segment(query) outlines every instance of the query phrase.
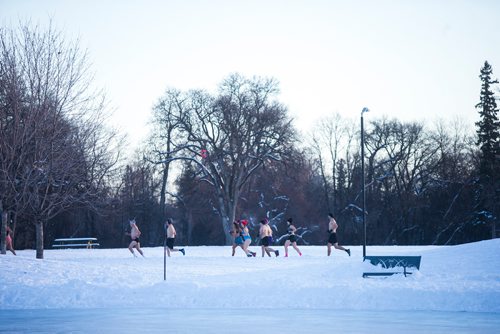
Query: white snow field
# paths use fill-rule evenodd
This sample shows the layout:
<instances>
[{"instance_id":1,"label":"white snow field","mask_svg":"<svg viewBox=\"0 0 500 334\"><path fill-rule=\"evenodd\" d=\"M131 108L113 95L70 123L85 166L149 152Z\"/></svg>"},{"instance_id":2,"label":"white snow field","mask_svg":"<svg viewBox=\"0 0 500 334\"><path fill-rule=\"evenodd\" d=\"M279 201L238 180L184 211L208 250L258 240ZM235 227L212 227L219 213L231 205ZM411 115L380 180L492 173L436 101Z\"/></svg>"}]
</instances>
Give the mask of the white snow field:
<instances>
[{"instance_id":1,"label":"white snow field","mask_svg":"<svg viewBox=\"0 0 500 334\"><path fill-rule=\"evenodd\" d=\"M300 246L303 257L291 249L289 258L283 257L283 247L274 247L280 250L280 257L261 257L260 247L250 246L259 255L255 258L247 258L239 248L233 258L230 247L186 247L186 257L178 252L167 258L167 281L163 279L163 247L143 248L146 257L133 257L127 249L76 249L44 250L45 260L35 260L35 250L21 250L16 257L10 254L0 256L0 333L132 333L139 332L200 333L248 333L271 332L316 333L398 333L500 333L500 239L453 246L367 246L367 255L422 255L420 270L407 277L396 275L384 278L362 278L362 272L379 270L362 260L362 246L353 246L351 258L343 251L333 250L332 256L326 257L326 246Z\"/></svg>"}]
</instances>

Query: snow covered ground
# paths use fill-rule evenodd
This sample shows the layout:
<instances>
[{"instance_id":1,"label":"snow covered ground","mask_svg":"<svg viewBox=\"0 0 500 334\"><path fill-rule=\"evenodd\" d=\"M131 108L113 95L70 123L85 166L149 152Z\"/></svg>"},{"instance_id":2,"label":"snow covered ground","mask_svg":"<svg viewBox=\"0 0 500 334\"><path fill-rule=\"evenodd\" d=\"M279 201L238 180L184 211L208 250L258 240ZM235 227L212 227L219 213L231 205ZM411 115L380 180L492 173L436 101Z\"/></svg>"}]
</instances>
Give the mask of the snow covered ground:
<instances>
[{"instance_id":1,"label":"snow covered ground","mask_svg":"<svg viewBox=\"0 0 500 334\"><path fill-rule=\"evenodd\" d=\"M329 332L340 329L333 319L344 319L342 332L378 332L373 328L382 328L381 333L402 324L405 332L424 332L426 320L431 322L425 333L432 332L433 322L442 324L444 318L450 323L440 328L445 332L500 332L500 239L455 246L367 246L367 255L422 255L421 269L408 277L396 275L385 278L362 278L363 271L374 271L374 267L362 261L362 248L354 245L351 258L345 252L334 250L331 257L326 257L326 246L301 246L303 256L299 257L294 250L290 249L290 257L265 257L247 258L239 248L234 258L229 247L186 247L186 256L176 252L167 260L167 280L163 281L163 247L143 248L146 258L135 258L125 249L101 249L45 250L45 260L36 260L34 250L18 251L18 257L8 254L0 257L0 332L37 332L87 332L82 328L90 328L87 319L93 319L94 333L111 322L119 323L130 329L145 328L144 319L149 319L148 327L162 329L155 317L176 326L174 332L193 333L194 323L203 325L201 332L222 332L227 333L252 332L259 326L275 325L274 331L280 331L293 324L294 332ZM241 318L243 325L235 327L230 324ZM260 252L260 248L251 246L252 250ZM283 247L277 247L283 255Z\"/></svg>"}]
</instances>

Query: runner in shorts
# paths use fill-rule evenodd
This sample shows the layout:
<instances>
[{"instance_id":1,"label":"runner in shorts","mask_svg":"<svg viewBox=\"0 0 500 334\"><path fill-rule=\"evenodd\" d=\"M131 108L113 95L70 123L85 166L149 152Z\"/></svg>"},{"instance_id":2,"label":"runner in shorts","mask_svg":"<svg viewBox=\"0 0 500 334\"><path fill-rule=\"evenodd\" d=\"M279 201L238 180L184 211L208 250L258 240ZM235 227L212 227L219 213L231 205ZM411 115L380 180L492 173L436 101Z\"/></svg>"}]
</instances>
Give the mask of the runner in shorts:
<instances>
[{"instance_id":1,"label":"runner in shorts","mask_svg":"<svg viewBox=\"0 0 500 334\"><path fill-rule=\"evenodd\" d=\"M170 252L178 251L185 255L185 251L184 248L174 248L175 239L176 235L176 231L171 218L169 218L166 223L167 225L167 238L166 242L167 248L167 254L169 258L170 256Z\"/></svg>"},{"instance_id":2,"label":"runner in shorts","mask_svg":"<svg viewBox=\"0 0 500 334\"><path fill-rule=\"evenodd\" d=\"M331 249L332 245L333 245L335 249L343 250L344 251L350 256L351 254L350 249L347 249L339 245L338 242L336 233L338 226L333 216L333 214L329 213L328 215L329 219L329 223L328 227L329 237L327 245L327 255L330 256L331 254Z\"/></svg>"},{"instance_id":3,"label":"runner in shorts","mask_svg":"<svg viewBox=\"0 0 500 334\"><path fill-rule=\"evenodd\" d=\"M297 245L296 240L297 242L297 237L295 234L296 230L297 230L293 223L293 219L289 218L287 221L288 226L287 233L288 231L288 236L284 246L285 250L285 257L288 257L288 248L291 244L292 246L301 257L302 254Z\"/></svg>"},{"instance_id":4,"label":"runner in shorts","mask_svg":"<svg viewBox=\"0 0 500 334\"><path fill-rule=\"evenodd\" d=\"M129 251L136 257L136 255L133 249L135 248L144 258L144 255L140 247L140 242L139 238L141 234L141 233L136 223L135 219L129 221L130 226L131 230L130 233L125 233L131 237L131 241L128 247Z\"/></svg>"},{"instance_id":5,"label":"runner in shorts","mask_svg":"<svg viewBox=\"0 0 500 334\"><path fill-rule=\"evenodd\" d=\"M277 258L279 255L279 251L274 249L269 246L273 243L272 234L272 230L268 223L268 219L264 219L260 221L261 227L259 233L261 239L262 253L262 257L264 257L264 253L266 253L270 258L270 252L274 252Z\"/></svg>"}]
</instances>

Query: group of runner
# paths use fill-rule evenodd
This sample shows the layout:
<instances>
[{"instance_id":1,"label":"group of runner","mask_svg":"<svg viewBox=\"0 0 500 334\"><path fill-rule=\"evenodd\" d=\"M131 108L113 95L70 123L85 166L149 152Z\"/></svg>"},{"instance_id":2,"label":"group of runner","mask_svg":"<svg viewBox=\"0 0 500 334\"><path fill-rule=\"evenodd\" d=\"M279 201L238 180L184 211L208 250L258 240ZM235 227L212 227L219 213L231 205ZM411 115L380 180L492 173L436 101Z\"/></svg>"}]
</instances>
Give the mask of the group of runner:
<instances>
[{"instance_id":1,"label":"group of runner","mask_svg":"<svg viewBox=\"0 0 500 334\"><path fill-rule=\"evenodd\" d=\"M239 246L243 250L248 257L255 257L256 253L251 251L248 249L252 241L249 233L247 220L239 220L234 222L231 234L233 236L232 255L233 257L235 255L235 251ZM272 230L267 219L260 220L259 236L261 240L262 258L266 254L270 257L273 252L277 258L279 255L279 251L271 248L273 241ZM330 256L332 246L336 249L344 251L350 256L351 254L350 249L347 249L338 244L337 233L338 225L334 218L333 214L329 213L328 216L329 220L328 229L329 236L327 244L327 255ZM297 245L297 237L296 233L297 229L294 224L292 218L287 219L287 233L284 248L286 257L290 256L288 250L291 245L298 255L302 257L302 253Z\"/></svg>"},{"instance_id":2,"label":"group of runner","mask_svg":"<svg viewBox=\"0 0 500 334\"><path fill-rule=\"evenodd\" d=\"M256 257L257 253L249 250L249 247L252 241L248 227L248 221L244 219L233 222L231 233L233 238L232 251L232 256L234 256L238 247L242 249L247 257ZM259 236L261 240L262 258L266 254L270 257L273 252L277 258L279 255L279 250L272 249L273 239L273 233L271 228L267 219L262 219L260 222ZM338 244L337 233L338 225L334 218L333 214L329 213L327 218L329 218L328 229L329 236L327 244L327 256L331 255L332 246L336 249L344 251L350 256L351 251ZM287 233L284 248L286 258L289 254L288 250L291 245L298 255L302 257L302 253L297 245L297 237L296 233L297 229L294 224L292 218L287 219ZM166 250L168 257L173 252L177 251L185 255L185 248L174 248L176 232L172 219L170 218L165 222L166 238ZM132 238L128 248L135 257L134 247L144 257L143 252L140 247L140 243L139 238L141 233L134 219L130 221L131 231L126 233Z\"/></svg>"},{"instance_id":3,"label":"group of runner","mask_svg":"<svg viewBox=\"0 0 500 334\"><path fill-rule=\"evenodd\" d=\"M168 257L170 257L172 252L180 252L185 256L185 252L184 248L174 248L176 233L172 218L168 218L165 224L165 234L166 232L165 246ZM131 228L130 232L125 233L131 237L131 241L128 248L131 253L136 257L134 250L135 248L144 258L144 254L140 246L140 238L141 233L136 223L135 219L129 221L130 227Z\"/></svg>"},{"instance_id":4,"label":"group of runner","mask_svg":"<svg viewBox=\"0 0 500 334\"><path fill-rule=\"evenodd\" d=\"M231 233L233 237L232 256L234 256L237 248L240 247L248 257L256 257L257 253L248 250L252 240L249 232L247 220L234 221ZM266 254L270 257L273 252L277 258L279 255L279 251L272 248L273 240L273 233L271 228L267 219L260 220L259 236L261 240L262 258ZM185 248L175 248L174 246L176 235L176 231L172 219L168 218L165 224L166 236L165 245L167 254L170 258L171 252L180 252L185 256ZM332 214L328 213L329 223L328 228L329 236L327 246L327 255L330 256L332 245L335 249L344 250L350 257L351 251L338 244L336 233L338 226ZM140 246L140 237L141 233L136 223L135 219L129 220L130 228L130 232L125 233L130 236L131 241L127 249L135 256L134 248L144 258L144 254ZM289 254L288 249L290 245L295 249L299 256L303 256L297 245L297 237L296 233L297 229L293 223L293 218L287 219L287 234L284 246L286 258ZM6 238L6 248L16 255L13 244L11 235L12 231L7 225Z\"/></svg>"}]
</instances>

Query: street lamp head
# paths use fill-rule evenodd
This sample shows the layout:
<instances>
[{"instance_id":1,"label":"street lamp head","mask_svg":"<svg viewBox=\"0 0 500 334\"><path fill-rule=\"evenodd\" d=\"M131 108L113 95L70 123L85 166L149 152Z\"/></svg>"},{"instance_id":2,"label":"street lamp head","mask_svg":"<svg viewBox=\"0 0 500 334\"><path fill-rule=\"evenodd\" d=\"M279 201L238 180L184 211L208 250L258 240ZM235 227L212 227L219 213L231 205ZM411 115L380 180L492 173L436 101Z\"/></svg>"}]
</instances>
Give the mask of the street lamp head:
<instances>
[{"instance_id":1,"label":"street lamp head","mask_svg":"<svg viewBox=\"0 0 500 334\"><path fill-rule=\"evenodd\" d=\"M369 112L369 109L366 107L365 106L362 110L362 113Z\"/></svg>"}]
</instances>

